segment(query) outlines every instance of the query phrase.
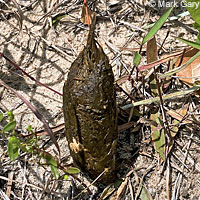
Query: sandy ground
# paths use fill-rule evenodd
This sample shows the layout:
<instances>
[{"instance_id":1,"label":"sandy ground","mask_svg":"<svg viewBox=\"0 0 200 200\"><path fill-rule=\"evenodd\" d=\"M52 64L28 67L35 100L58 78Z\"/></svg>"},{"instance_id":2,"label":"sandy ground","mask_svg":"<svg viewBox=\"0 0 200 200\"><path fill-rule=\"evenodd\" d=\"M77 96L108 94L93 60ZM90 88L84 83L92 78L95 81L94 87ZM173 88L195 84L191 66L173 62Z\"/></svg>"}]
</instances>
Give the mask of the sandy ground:
<instances>
[{"instance_id":1,"label":"sandy ground","mask_svg":"<svg viewBox=\"0 0 200 200\"><path fill-rule=\"evenodd\" d=\"M53 6L56 1L22 1L18 1L22 15L10 0L0 4L0 51L26 72L37 80L62 94L62 88L72 62L77 56L85 44L88 31L88 27L80 22L82 1L61 1ZM200 148L199 126L182 126L176 138L171 155L166 166L161 162L153 147L149 125L142 125L141 129L135 133L131 129L120 134L119 139L118 161L121 162L118 175L124 178L124 195L119 199L137 199L138 181L143 180L142 183L153 199L176 199L172 197L177 190L177 177L181 177L180 191L178 199L185 199L198 200L200 195L200 160L199 156ZM114 13L111 9L115 1L97 1L97 11L98 17L96 28L96 36L110 60L116 80L132 70L134 52L140 47L138 43L148 31L142 27L156 21L166 9L156 7L152 9L146 1L124 1ZM7 153L7 138L0 135L0 193L2 200L7 198L2 196L7 192L9 184L5 178L9 177L13 180L11 190L7 193L10 199L72 199L71 195L77 196L84 184L70 176L68 181L54 180L49 167L39 165L37 156L23 153L16 161L10 163ZM35 106L48 122L51 127L64 123L62 108L62 96L36 83L26 76L7 61L1 57L0 62L0 79L20 93ZM25 104L10 91L0 85L0 111L4 113L12 109L17 123L17 129L20 133L27 134L26 128L30 124L35 131L43 129L42 124ZM164 54L183 49L184 44L177 41L174 37L180 36L193 41L196 36L190 16L185 16L176 21L165 24L155 37L160 45L170 29L170 33L165 43L162 52ZM61 151L62 163L72 164L63 130L56 135ZM96 199L95 195L101 195L101 190L97 192L97 187L89 186L94 195L88 194L85 190L78 199ZM44 149L53 154L55 153L55 146L50 142L48 136L42 136L40 146L48 142ZM63 13L68 15L52 26L52 18ZM198 97L182 98L182 102L187 101L191 104L197 105ZM130 93L132 89L129 82L125 82L122 87L126 92ZM121 92L117 92L120 105L127 97ZM174 10L173 16L186 11L179 7ZM79 173L78 178L87 185L90 185L83 175ZM172 101L173 106L181 102L179 98ZM142 63L146 63L146 55L143 51ZM20 31L20 18L22 23L22 27ZM2 121L1 129L6 122ZM137 74L134 70L133 77ZM130 176L125 177L130 171ZM186 162L182 163L186 157ZM141 195L139 199L144 199Z\"/></svg>"}]
</instances>

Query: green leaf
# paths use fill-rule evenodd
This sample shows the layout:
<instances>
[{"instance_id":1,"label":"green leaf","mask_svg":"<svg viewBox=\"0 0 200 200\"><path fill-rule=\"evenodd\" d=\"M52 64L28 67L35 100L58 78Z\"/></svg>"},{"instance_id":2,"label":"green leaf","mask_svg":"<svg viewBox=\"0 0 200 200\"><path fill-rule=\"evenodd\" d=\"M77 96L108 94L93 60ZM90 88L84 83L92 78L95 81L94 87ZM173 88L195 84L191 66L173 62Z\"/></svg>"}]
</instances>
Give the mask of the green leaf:
<instances>
[{"instance_id":1,"label":"green leaf","mask_svg":"<svg viewBox=\"0 0 200 200\"><path fill-rule=\"evenodd\" d=\"M195 42L191 41L181 38L176 38L179 40L195 48L200 50L200 44Z\"/></svg>"},{"instance_id":2,"label":"green leaf","mask_svg":"<svg viewBox=\"0 0 200 200\"><path fill-rule=\"evenodd\" d=\"M0 113L0 123L2 121L3 117L3 113Z\"/></svg>"},{"instance_id":3,"label":"green leaf","mask_svg":"<svg viewBox=\"0 0 200 200\"><path fill-rule=\"evenodd\" d=\"M117 188L123 183L123 181L119 179L120 180L118 180L114 183L114 187Z\"/></svg>"},{"instance_id":4,"label":"green leaf","mask_svg":"<svg viewBox=\"0 0 200 200\"><path fill-rule=\"evenodd\" d=\"M70 167L67 171L67 173L71 174L75 174L80 173L80 170L79 169L74 167Z\"/></svg>"},{"instance_id":5,"label":"green leaf","mask_svg":"<svg viewBox=\"0 0 200 200\"><path fill-rule=\"evenodd\" d=\"M199 43L200 43L200 32L197 36L197 38L196 42Z\"/></svg>"},{"instance_id":6,"label":"green leaf","mask_svg":"<svg viewBox=\"0 0 200 200\"><path fill-rule=\"evenodd\" d=\"M140 199L145 200L153 200L148 190L143 186L142 189L140 196Z\"/></svg>"},{"instance_id":7,"label":"green leaf","mask_svg":"<svg viewBox=\"0 0 200 200\"><path fill-rule=\"evenodd\" d=\"M19 147L21 151L26 152L27 152L27 149L25 144L23 143L21 143Z\"/></svg>"},{"instance_id":8,"label":"green leaf","mask_svg":"<svg viewBox=\"0 0 200 200\"><path fill-rule=\"evenodd\" d=\"M59 21L63 18L67 16L68 16L68 14L64 14L66 15L58 16L54 17L52 20L52 24L54 24Z\"/></svg>"},{"instance_id":9,"label":"green leaf","mask_svg":"<svg viewBox=\"0 0 200 200\"><path fill-rule=\"evenodd\" d=\"M137 66L139 66L141 60L141 56L137 51L134 57L133 63Z\"/></svg>"},{"instance_id":10,"label":"green leaf","mask_svg":"<svg viewBox=\"0 0 200 200\"><path fill-rule=\"evenodd\" d=\"M57 179L59 178L59 173L58 168L53 165L50 165L51 169L51 171L54 177Z\"/></svg>"},{"instance_id":11,"label":"green leaf","mask_svg":"<svg viewBox=\"0 0 200 200\"><path fill-rule=\"evenodd\" d=\"M3 131L3 132L7 132L15 129L16 125L16 121L12 121L8 123L8 124L4 126Z\"/></svg>"},{"instance_id":12,"label":"green leaf","mask_svg":"<svg viewBox=\"0 0 200 200\"><path fill-rule=\"evenodd\" d=\"M68 175L64 175L63 179L66 180L68 180L69 176Z\"/></svg>"},{"instance_id":13,"label":"green leaf","mask_svg":"<svg viewBox=\"0 0 200 200\"><path fill-rule=\"evenodd\" d=\"M196 23L200 24L200 0L186 0L186 7L189 12L194 20L195 20Z\"/></svg>"},{"instance_id":14,"label":"green leaf","mask_svg":"<svg viewBox=\"0 0 200 200\"><path fill-rule=\"evenodd\" d=\"M193 25L193 27L199 31L200 33L200 24L199 24L195 22Z\"/></svg>"},{"instance_id":15,"label":"green leaf","mask_svg":"<svg viewBox=\"0 0 200 200\"><path fill-rule=\"evenodd\" d=\"M13 136L9 138L8 143L8 155L11 161L12 161L18 157L19 151L20 140L14 136Z\"/></svg>"},{"instance_id":16,"label":"green leaf","mask_svg":"<svg viewBox=\"0 0 200 200\"><path fill-rule=\"evenodd\" d=\"M158 116L158 112L156 113L151 115L151 119L155 121L158 125L158 126L151 125L152 137L152 142L153 140L155 150L157 151L162 159L163 160L165 160L165 135L163 130L162 123Z\"/></svg>"},{"instance_id":17,"label":"green leaf","mask_svg":"<svg viewBox=\"0 0 200 200\"><path fill-rule=\"evenodd\" d=\"M29 124L26 130L29 132L33 132L32 126L30 125Z\"/></svg>"},{"instance_id":18,"label":"green leaf","mask_svg":"<svg viewBox=\"0 0 200 200\"><path fill-rule=\"evenodd\" d=\"M173 7L169 9L166 13L161 16L161 17L154 25L145 37L143 38L142 45L146 43L151 37L153 37L162 26L165 22L173 9Z\"/></svg>"},{"instance_id":19,"label":"green leaf","mask_svg":"<svg viewBox=\"0 0 200 200\"><path fill-rule=\"evenodd\" d=\"M52 165L56 167L57 167L57 162L51 154L45 152L41 154L43 155L42 156L46 161L47 165Z\"/></svg>"},{"instance_id":20,"label":"green leaf","mask_svg":"<svg viewBox=\"0 0 200 200\"><path fill-rule=\"evenodd\" d=\"M8 111L7 114L9 121L10 122L12 122L14 120L14 116L12 111Z\"/></svg>"},{"instance_id":21,"label":"green leaf","mask_svg":"<svg viewBox=\"0 0 200 200\"><path fill-rule=\"evenodd\" d=\"M27 142L27 144L22 144L21 143L20 148L23 152L27 152L32 154L36 151L34 150L38 147L34 144L30 144L32 143Z\"/></svg>"},{"instance_id":22,"label":"green leaf","mask_svg":"<svg viewBox=\"0 0 200 200\"><path fill-rule=\"evenodd\" d=\"M116 189L113 183L109 185L103 190L103 192L101 194L100 199L103 200L107 199Z\"/></svg>"}]
</instances>

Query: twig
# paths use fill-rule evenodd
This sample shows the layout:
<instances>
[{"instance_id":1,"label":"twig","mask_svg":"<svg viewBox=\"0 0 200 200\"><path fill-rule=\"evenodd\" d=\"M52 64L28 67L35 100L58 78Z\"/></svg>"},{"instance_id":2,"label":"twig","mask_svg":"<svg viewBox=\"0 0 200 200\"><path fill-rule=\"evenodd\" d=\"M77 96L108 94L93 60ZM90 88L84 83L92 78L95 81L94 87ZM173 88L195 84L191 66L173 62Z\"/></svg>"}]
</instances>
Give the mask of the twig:
<instances>
[{"instance_id":1,"label":"twig","mask_svg":"<svg viewBox=\"0 0 200 200\"><path fill-rule=\"evenodd\" d=\"M163 122L165 126L164 127L169 138L169 143L171 142L172 138L172 136L170 130L169 125L166 114L164 107L164 102L162 96L160 85L155 69L154 70L154 71L156 82L158 92L160 100L160 105L163 117ZM167 151L166 154L168 153Z\"/></svg>"},{"instance_id":2,"label":"twig","mask_svg":"<svg viewBox=\"0 0 200 200\"><path fill-rule=\"evenodd\" d=\"M13 181L13 176L14 174L12 170L8 175L9 180L7 184L7 188L6 195L10 198L11 189Z\"/></svg>"},{"instance_id":3,"label":"twig","mask_svg":"<svg viewBox=\"0 0 200 200\"><path fill-rule=\"evenodd\" d=\"M164 45L164 44L170 33L170 30L168 29L167 33L164 39L161 44L159 49L158 50L158 55L160 51L163 47Z\"/></svg>"},{"instance_id":4,"label":"twig","mask_svg":"<svg viewBox=\"0 0 200 200\"><path fill-rule=\"evenodd\" d=\"M96 179L91 183L82 191L76 196L71 200L73 200L77 199L80 195L88 190L90 186L91 186L104 174L107 170L108 169L104 169L104 171L98 175Z\"/></svg>"},{"instance_id":5,"label":"twig","mask_svg":"<svg viewBox=\"0 0 200 200\"><path fill-rule=\"evenodd\" d=\"M167 199L170 200L171 193L170 190L171 192L170 187L170 166L169 157L167 157L167 162L166 177L166 187Z\"/></svg>"},{"instance_id":6,"label":"twig","mask_svg":"<svg viewBox=\"0 0 200 200\"><path fill-rule=\"evenodd\" d=\"M179 172L176 180L173 192L172 199L170 200L177 200L179 198L179 194L182 181L183 174ZM192 140L192 138L194 133L192 131L191 134L189 142L188 142L186 151L184 157L183 162L184 164L187 158L188 153ZM184 165L182 165L182 169L184 170Z\"/></svg>"},{"instance_id":7,"label":"twig","mask_svg":"<svg viewBox=\"0 0 200 200\"><path fill-rule=\"evenodd\" d=\"M125 21L122 20L119 22L130 27L137 30L141 31L145 33L147 33L147 31L139 27L129 23Z\"/></svg>"},{"instance_id":8,"label":"twig","mask_svg":"<svg viewBox=\"0 0 200 200\"><path fill-rule=\"evenodd\" d=\"M5 194L7 193L4 193L0 188L0 192L1 196L0 197L4 200L10 200L10 198Z\"/></svg>"},{"instance_id":9,"label":"twig","mask_svg":"<svg viewBox=\"0 0 200 200\"><path fill-rule=\"evenodd\" d=\"M50 181L49 176L45 184L44 189L40 195L41 196L37 199L40 200L41 200L43 196L46 192L47 190L50 191L48 188Z\"/></svg>"},{"instance_id":10,"label":"twig","mask_svg":"<svg viewBox=\"0 0 200 200\"><path fill-rule=\"evenodd\" d=\"M132 183L130 179L128 182L128 184L129 188L131 197L132 200L134 200L135 195L134 194L134 189L132 188L134 188Z\"/></svg>"},{"instance_id":11,"label":"twig","mask_svg":"<svg viewBox=\"0 0 200 200\"><path fill-rule=\"evenodd\" d=\"M37 80L31 76L26 72L22 69L16 64L12 61L6 56L2 53L0 51L0 56L4 57L7 61L19 70L33 81L36 82L36 83L41 85L58 94L61 96L62 96L62 94L51 88Z\"/></svg>"},{"instance_id":12,"label":"twig","mask_svg":"<svg viewBox=\"0 0 200 200\"><path fill-rule=\"evenodd\" d=\"M26 185L30 187L32 187L41 191L45 190L44 189L43 187L40 187L33 184L31 184L27 182ZM65 193L62 194L63 193L54 192L56 191L51 191L51 192L47 190L46 192L51 193L59 197L62 197L61 194L63 195L65 195ZM3 176L0 176L0 179L7 181L10 181L10 179ZM18 184L23 185L23 182L15 180L12 181L15 183L20 183Z\"/></svg>"},{"instance_id":13,"label":"twig","mask_svg":"<svg viewBox=\"0 0 200 200\"><path fill-rule=\"evenodd\" d=\"M130 95L122 88L116 83L116 85L120 90L121 91L130 98L131 101L135 101L135 99Z\"/></svg>"}]
</instances>

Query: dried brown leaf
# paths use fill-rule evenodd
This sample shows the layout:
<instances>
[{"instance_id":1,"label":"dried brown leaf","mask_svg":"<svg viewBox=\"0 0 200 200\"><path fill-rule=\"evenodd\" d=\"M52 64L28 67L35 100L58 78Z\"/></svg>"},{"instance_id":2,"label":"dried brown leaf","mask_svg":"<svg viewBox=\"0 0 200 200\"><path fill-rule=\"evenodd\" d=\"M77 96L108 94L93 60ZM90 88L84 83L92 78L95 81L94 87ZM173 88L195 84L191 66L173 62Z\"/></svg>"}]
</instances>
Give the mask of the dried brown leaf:
<instances>
[{"instance_id":1,"label":"dried brown leaf","mask_svg":"<svg viewBox=\"0 0 200 200\"><path fill-rule=\"evenodd\" d=\"M155 36L147 42L147 51L146 49L147 57L147 63L151 63L157 60L158 56L157 45Z\"/></svg>"},{"instance_id":2,"label":"dried brown leaf","mask_svg":"<svg viewBox=\"0 0 200 200\"><path fill-rule=\"evenodd\" d=\"M199 81L200 79L200 55L199 57L192 62L192 63L182 70L176 74L179 78L181 80L188 85L191 86L193 85L195 81ZM177 68L180 64L180 60L182 59L181 65L185 64L185 63L200 50L193 48L187 51L186 51L183 57L183 58L180 56L177 61L176 64Z\"/></svg>"},{"instance_id":3,"label":"dried brown leaf","mask_svg":"<svg viewBox=\"0 0 200 200\"><path fill-rule=\"evenodd\" d=\"M132 127L136 126L136 122L131 121L131 122L126 123L122 125L119 125L118 127L118 131L119 133L124 131Z\"/></svg>"},{"instance_id":4,"label":"dried brown leaf","mask_svg":"<svg viewBox=\"0 0 200 200\"><path fill-rule=\"evenodd\" d=\"M92 20L94 16L94 12L89 9L86 3L84 3L82 9L81 17L80 21L85 24L89 24L87 25L90 26L92 22Z\"/></svg>"}]
</instances>

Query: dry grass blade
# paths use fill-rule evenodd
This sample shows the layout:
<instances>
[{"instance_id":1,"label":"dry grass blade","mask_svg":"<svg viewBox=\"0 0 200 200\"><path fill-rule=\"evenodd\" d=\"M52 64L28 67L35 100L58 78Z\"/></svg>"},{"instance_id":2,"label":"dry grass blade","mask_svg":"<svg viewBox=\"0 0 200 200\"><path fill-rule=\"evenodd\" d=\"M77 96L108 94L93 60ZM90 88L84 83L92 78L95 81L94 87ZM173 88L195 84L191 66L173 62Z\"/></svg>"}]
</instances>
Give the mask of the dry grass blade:
<instances>
[{"instance_id":1,"label":"dry grass blade","mask_svg":"<svg viewBox=\"0 0 200 200\"><path fill-rule=\"evenodd\" d=\"M108 170L106 168L96 179L92 182L82 191L76 196L71 200L73 200L77 199L80 195L90 189L89 188L89 187L96 183L101 176Z\"/></svg>"},{"instance_id":2,"label":"dry grass blade","mask_svg":"<svg viewBox=\"0 0 200 200\"><path fill-rule=\"evenodd\" d=\"M40 191L43 191L45 189L42 187L40 187L36 185L30 183L26 183L27 186L31 187ZM56 196L61 198L61 193L56 192L51 190L52 191L45 191L50 194L50 193L56 195ZM2 176L0 176L0 179L7 181L10 181L10 179L6 177ZM23 182L15 180L12 181L15 183L19 183L17 184L23 185ZM7 196L6 193L5 195Z\"/></svg>"},{"instance_id":3,"label":"dry grass blade","mask_svg":"<svg viewBox=\"0 0 200 200\"><path fill-rule=\"evenodd\" d=\"M179 91L169 94L164 95L162 96L163 100L167 100L168 98L168 100L176 97L177 98L181 98L179 97L184 96L200 89L200 85L197 85L191 88ZM154 103L158 102L156 103L160 102L160 97L154 97L156 98L142 100L140 101L135 102L131 104L128 104L122 107L120 108L124 110L134 107L135 106L136 106L148 104Z\"/></svg>"},{"instance_id":4,"label":"dry grass blade","mask_svg":"<svg viewBox=\"0 0 200 200\"><path fill-rule=\"evenodd\" d=\"M10 200L10 198L5 194L7 193L4 193L0 188L0 197L4 200Z\"/></svg>"},{"instance_id":5,"label":"dry grass blade","mask_svg":"<svg viewBox=\"0 0 200 200\"><path fill-rule=\"evenodd\" d=\"M58 6L59 4L59 0L57 0L53 3L52 7L50 4L53 2L51 1L49 1L49 8L51 6L51 7L48 12L43 16L39 19L37 23L46 18L50 16Z\"/></svg>"},{"instance_id":6,"label":"dry grass blade","mask_svg":"<svg viewBox=\"0 0 200 200\"><path fill-rule=\"evenodd\" d=\"M7 189L6 194L10 199L11 189L13 182L13 176L14 174L12 170L8 175L9 180L7 185Z\"/></svg>"},{"instance_id":7,"label":"dry grass blade","mask_svg":"<svg viewBox=\"0 0 200 200\"><path fill-rule=\"evenodd\" d=\"M135 200L140 199L138 198L148 200L153 200L153 197L152 199L151 195L147 189L144 184L144 179L147 174L155 167L154 165L150 165L146 170L147 171L143 174L142 178L140 178L138 177L136 172L134 173L137 178L138 178L137 183L139 184L136 194Z\"/></svg>"},{"instance_id":8,"label":"dry grass blade","mask_svg":"<svg viewBox=\"0 0 200 200\"><path fill-rule=\"evenodd\" d=\"M170 199L175 200L179 199L180 191L180 189L183 177L183 174L179 172L179 173L176 180L173 192L172 198ZM186 161L189 153L189 149L191 145L193 136L195 134L191 133L190 139L188 143L186 149L186 153L185 151L184 156L183 163L184 165L182 165L182 169L184 170L184 166Z\"/></svg>"},{"instance_id":9,"label":"dry grass blade","mask_svg":"<svg viewBox=\"0 0 200 200\"><path fill-rule=\"evenodd\" d=\"M121 185L117 191L117 193L116 200L119 200L124 198L125 196L125 192L128 185L128 183L130 178L128 175L125 179L125 180Z\"/></svg>"},{"instance_id":10,"label":"dry grass blade","mask_svg":"<svg viewBox=\"0 0 200 200\"><path fill-rule=\"evenodd\" d=\"M105 188L101 194L100 198L97 200L106 200L115 190L114 184L110 184L112 185L109 185Z\"/></svg>"},{"instance_id":11,"label":"dry grass blade","mask_svg":"<svg viewBox=\"0 0 200 200\"><path fill-rule=\"evenodd\" d=\"M16 13L16 15L18 19L19 23L19 28L20 26L19 30L21 33L22 29L22 20L23 22L22 17L23 15L20 7L16 1L17 0L11 0L16 8L18 9L18 13Z\"/></svg>"},{"instance_id":12,"label":"dry grass blade","mask_svg":"<svg viewBox=\"0 0 200 200\"><path fill-rule=\"evenodd\" d=\"M166 177L166 189L167 199L170 200L170 194L171 196L170 187L170 167L169 158L167 158L167 162Z\"/></svg>"},{"instance_id":13,"label":"dry grass blade","mask_svg":"<svg viewBox=\"0 0 200 200\"><path fill-rule=\"evenodd\" d=\"M34 106L20 94L17 91L10 87L5 83L1 80L0 79L0 84L6 88L11 91L26 104L40 121L42 122L45 130L49 135L51 139L55 145L59 153L60 156L60 149L55 137L53 133L48 124L44 118L40 113L35 106Z\"/></svg>"},{"instance_id":14,"label":"dry grass blade","mask_svg":"<svg viewBox=\"0 0 200 200\"><path fill-rule=\"evenodd\" d=\"M35 79L27 73L16 64L12 61L6 56L2 53L0 51L0 56L4 57L7 61L23 73L33 81L37 82L36 83L41 85L58 94L61 96L62 96L62 94L51 88Z\"/></svg>"},{"instance_id":15,"label":"dry grass blade","mask_svg":"<svg viewBox=\"0 0 200 200\"><path fill-rule=\"evenodd\" d=\"M168 112L167 110L167 114L168 114L175 119L177 119L179 121L183 124L190 124L194 123L194 121L191 117L187 117L187 118L181 114L173 110L169 110Z\"/></svg>"},{"instance_id":16,"label":"dry grass blade","mask_svg":"<svg viewBox=\"0 0 200 200\"><path fill-rule=\"evenodd\" d=\"M65 126L65 124L63 123L56 126L52 127L51 128L51 129L54 134L54 135L58 133L59 133L59 131L63 130ZM42 130L38 131L36 133L32 133L27 135L21 135L24 137L28 137L33 135L34 134L38 135L36 136L41 136L48 135L48 134L45 130Z\"/></svg>"},{"instance_id":17,"label":"dry grass blade","mask_svg":"<svg viewBox=\"0 0 200 200\"><path fill-rule=\"evenodd\" d=\"M173 58L181 56L183 53L183 51L180 52L179 50L178 52L172 53L171 54L166 56L163 58L161 58L161 59L146 65L142 65L138 66L138 71L142 72L143 71L148 70L158 65L165 63L171 59L173 59Z\"/></svg>"},{"instance_id":18,"label":"dry grass blade","mask_svg":"<svg viewBox=\"0 0 200 200\"><path fill-rule=\"evenodd\" d=\"M124 199L126 190L127 189L130 178L130 177L133 173L134 171L132 170L130 171L129 171L125 178L125 179L121 184L118 189L110 198L110 200L119 200Z\"/></svg>"},{"instance_id":19,"label":"dry grass blade","mask_svg":"<svg viewBox=\"0 0 200 200\"><path fill-rule=\"evenodd\" d=\"M132 127L136 126L137 123L133 121L129 122L128 122L124 124L118 126L118 130L119 134L121 132L123 132L128 129Z\"/></svg>"},{"instance_id":20,"label":"dry grass blade","mask_svg":"<svg viewBox=\"0 0 200 200\"><path fill-rule=\"evenodd\" d=\"M130 194L131 196L131 200L134 200L134 191L132 182L129 180L128 187L129 185Z\"/></svg>"}]
</instances>

